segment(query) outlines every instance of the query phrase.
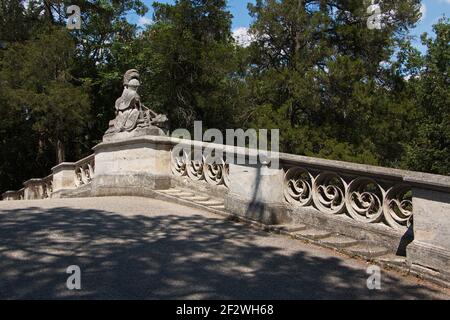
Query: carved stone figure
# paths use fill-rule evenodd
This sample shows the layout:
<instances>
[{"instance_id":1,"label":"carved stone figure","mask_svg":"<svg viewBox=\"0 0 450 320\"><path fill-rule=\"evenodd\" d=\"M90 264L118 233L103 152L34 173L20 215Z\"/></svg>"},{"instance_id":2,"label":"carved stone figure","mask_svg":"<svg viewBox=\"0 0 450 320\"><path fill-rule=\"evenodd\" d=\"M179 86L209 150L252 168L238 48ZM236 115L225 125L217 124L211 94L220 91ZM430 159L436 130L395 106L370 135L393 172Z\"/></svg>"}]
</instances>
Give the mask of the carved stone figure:
<instances>
[{"instance_id":1,"label":"carved stone figure","mask_svg":"<svg viewBox=\"0 0 450 320\"><path fill-rule=\"evenodd\" d=\"M118 98L115 104L116 118L109 123L109 128L105 134L111 134L123 132L130 132L138 128L158 128L163 130L163 131L167 129L168 119L166 115L156 113L152 110L144 106L141 102L140 97L137 91L140 85L139 78L139 72L132 68L125 73L123 82L124 88L123 92L120 98Z\"/></svg>"}]
</instances>

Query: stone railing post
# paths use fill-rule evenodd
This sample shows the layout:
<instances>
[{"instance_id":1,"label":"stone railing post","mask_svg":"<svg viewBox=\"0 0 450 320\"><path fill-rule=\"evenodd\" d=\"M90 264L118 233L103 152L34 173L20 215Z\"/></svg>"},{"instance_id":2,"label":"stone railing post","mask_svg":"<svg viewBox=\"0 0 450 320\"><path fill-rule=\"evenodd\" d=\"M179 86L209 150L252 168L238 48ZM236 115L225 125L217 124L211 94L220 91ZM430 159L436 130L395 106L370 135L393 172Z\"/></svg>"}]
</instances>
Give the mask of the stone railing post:
<instances>
[{"instance_id":1,"label":"stone railing post","mask_svg":"<svg viewBox=\"0 0 450 320\"><path fill-rule=\"evenodd\" d=\"M95 152L95 163L96 167L95 178L93 181L92 192L94 196L125 195L141 196L148 195L151 190L161 190L170 188L171 180L171 149L172 145L168 137L160 136L143 136L139 137L120 140L104 141L93 148Z\"/></svg>"},{"instance_id":2,"label":"stone railing post","mask_svg":"<svg viewBox=\"0 0 450 320\"><path fill-rule=\"evenodd\" d=\"M24 183L24 200L30 200L43 199L44 197L44 184L42 179L31 179L25 182Z\"/></svg>"},{"instance_id":3,"label":"stone railing post","mask_svg":"<svg viewBox=\"0 0 450 320\"><path fill-rule=\"evenodd\" d=\"M414 221L413 225L414 235L414 240L407 248L407 259L414 269L421 271L428 268L428 271L439 273L442 279L450 280L450 177L446 176L441 176L419 173L414 173L413 175L405 177L405 181L407 181L412 185L413 199L413 207Z\"/></svg>"},{"instance_id":4,"label":"stone railing post","mask_svg":"<svg viewBox=\"0 0 450 320\"><path fill-rule=\"evenodd\" d=\"M59 198L64 190L72 190L76 188L75 181L76 176L75 175L75 163L62 163L52 168L53 176L53 190L52 197Z\"/></svg>"},{"instance_id":5,"label":"stone railing post","mask_svg":"<svg viewBox=\"0 0 450 320\"><path fill-rule=\"evenodd\" d=\"M22 189L18 191L7 191L2 194L2 200L7 201L17 200L21 200L23 199L23 195L24 189Z\"/></svg>"},{"instance_id":6,"label":"stone railing post","mask_svg":"<svg viewBox=\"0 0 450 320\"><path fill-rule=\"evenodd\" d=\"M277 167L272 168L271 164L266 164L259 162L257 153L247 157L247 161L252 158L257 160L252 162L257 164L235 164L231 163L229 166L229 192L225 198L225 208L230 212L263 222L267 224L283 224L291 221L290 217L285 209L283 191L284 174L282 169Z\"/></svg>"}]
</instances>

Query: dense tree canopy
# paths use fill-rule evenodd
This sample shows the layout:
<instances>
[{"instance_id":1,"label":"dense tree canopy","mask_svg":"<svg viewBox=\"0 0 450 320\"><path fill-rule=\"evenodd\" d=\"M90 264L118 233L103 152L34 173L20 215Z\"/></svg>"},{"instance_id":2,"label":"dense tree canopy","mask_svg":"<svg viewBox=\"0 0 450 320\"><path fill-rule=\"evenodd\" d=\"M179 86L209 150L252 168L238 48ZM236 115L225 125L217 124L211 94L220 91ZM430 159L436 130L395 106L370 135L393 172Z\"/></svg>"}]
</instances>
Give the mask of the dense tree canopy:
<instances>
[{"instance_id":1,"label":"dense tree canopy","mask_svg":"<svg viewBox=\"0 0 450 320\"><path fill-rule=\"evenodd\" d=\"M428 48L427 54L423 57L419 57L419 61L422 72L408 82L409 90L415 102L412 121L415 125L413 133L406 142L407 152L405 159L407 167L422 171L439 173L448 175L450 171L450 59L450 20L441 20L434 28L436 38L429 38L426 34L422 38L423 42ZM416 51L414 57L418 57Z\"/></svg>"},{"instance_id":2,"label":"dense tree canopy","mask_svg":"<svg viewBox=\"0 0 450 320\"><path fill-rule=\"evenodd\" d=\"M367 17L367 2L355 1L260 0L249 7L251 15L256 19L251 28L257 40L251 45L252 71L248 80L255 103L251 107L257 115L253 125L261 127L272 126L283 129L281 149L288 152L368 163L390 165L398 156L399 134L404 108L399 107L398 86L402 79L397 79L387 65L397 47L397 43L405 38L405 31L418 20L420 1L384 1L384 13L395 9L395 14L384 17L384 27L380 30L370 30L366 27Z\"/></svg>"},{"instance_id":3,"label":"dense tree canopy","mask_svg":"<svg viewBox=\"0 0 450 320\"><path fill-rule=\"evenodd\" d=\"M239 64L237 52L239 48L234 45L231 34L231 14L226 11L226 0L197 1L185 0L179 0L176 5L171 5L159 3L154 3L154 23L141 37L143 52L141 66L141 70L149 70L144 75L144 96L150 99L149 104L154 104L155 108L168 114L172 123L171 128L190 127L195 120L202 119L207 126L222 129L228 128L234 125L234 115L236 111L236 103L240 83L235 79L234 74L239 70Z\"/></svg>"},{"instance_id":4,"label":"dense tree canopy","mask_svg":"<svg viewBox=\"0 0 450 320\"><path fill-rule=\"evenodd\" d=\"M169 115L172 130L183 126L191 130L194 120L202 120L205 128L280 128L281 148L285 152L445 174L450 174L449 20L444 18L434 26L434 35L423 35L422 40L428 49L424 55L412 46L409 31L420 20L420 0L386 0L381 3L382 29L369 29L367 25L369 0L258 0L248 8L253 20L251 30L253 42L248 47L238 46L231 34L231 17L226 0L178 0L171 4L153 3L153 22L143 28L127 22L127 14L144 15L149 9L139 0L7 0L0 3L0 190L19 188L25 179L46 175L52 166L64 160L74 161L90 153L90 148L100 140L114 114L114 102L121 92L121 77L128 68L140 69L143 85L140 93L146 106ZM80 6L82 14L82 29L69 31L66 27L66 7L73 4Z\"/></svg>"}]
</instances>

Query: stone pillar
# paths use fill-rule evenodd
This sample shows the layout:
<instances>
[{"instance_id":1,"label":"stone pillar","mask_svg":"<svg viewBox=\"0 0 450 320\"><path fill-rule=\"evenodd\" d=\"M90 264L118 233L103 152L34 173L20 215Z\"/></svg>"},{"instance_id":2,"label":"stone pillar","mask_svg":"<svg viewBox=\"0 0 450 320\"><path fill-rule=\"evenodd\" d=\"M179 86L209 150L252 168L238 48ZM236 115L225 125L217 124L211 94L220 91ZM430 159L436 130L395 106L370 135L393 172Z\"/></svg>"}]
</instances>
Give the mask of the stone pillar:
<instances>
[{"instance_id":1,"label":"stone pillar","mask_svg":"<svg viewBox=\"0 0 450 320\"><path fill-rule=\"evenodd\" d=\"M256 220L268 224L280 224L287 223L291 221L283 202L283 184L284 178L282 169L273 169L263 164L259 164L255 165L244 165L230 164L229 171L230 181L229 192L225 199L225 208L230 212Z\"/></svg>"},{"instance_id":2,"label":"stone pillar","mask_svg":"<svg viewBox=\"0 0 450 320\"><path fill-rule=\"evenodd\" d=\"M2 194L2 200L7 201L17 200L21 200L20 197L20 192L18 191L7 191Z\"/></svg>"},{"instance_id":3,"label":"stone pillar","mask_svg":"<svg viewBox=\"0 0 450 320\"><path fill-rule=\"evenodd\" d=\"M25 182L24 183L24 199L27 200L31 200L42 199L43 197L44 192L43 187L43 183L42 179L31 179Z\"/></svg>"},{"instance_id":4,"label":"stone pillar","mask_svg":"<svg viewBox=\"0 0 450 320\"><path fill-rule=\"evenodd\" d=\"M95 152L95 178L92 182L92 192L94 196L130 195L135 196L143 196L151 194L150 190L162 190L170 188L171 173L170 166L170 156L171 144L169 138L162 136L143 136L119 140L111 140L102 142L93 148Z\"/></svg>"},{"instance_id":5,"label":"stone pillar","mask_svg":"<svg viewBox=\"0 0 450 320\"><path fill-rule=\"evenodd\" d=\"M75 176L75 167L74 163L65 162L58 165L52 168L53 178L53 189L52 198L59 198L62 192L66 190L72 190L76 188L75 181L76 177Z\"/></svg>"},{"instance_id":6,"label":"stone pillar","mask_svg":"<svg viewBox=\"0 0 450 320\"><path fill-rule=\"evenodd\" d=\"M450 182L450 177L438 176L433 176L437 179L444 180L449 180L442 183L434 179L432 175L426 175L426 180L418 179L405 179L413 184L413 213L414 221L413 225L414 235L414 240L407 248L407 259L410 264L421 273L428 273L438 277L446 281L450 281Z\"/></svg>"}]
</instances>

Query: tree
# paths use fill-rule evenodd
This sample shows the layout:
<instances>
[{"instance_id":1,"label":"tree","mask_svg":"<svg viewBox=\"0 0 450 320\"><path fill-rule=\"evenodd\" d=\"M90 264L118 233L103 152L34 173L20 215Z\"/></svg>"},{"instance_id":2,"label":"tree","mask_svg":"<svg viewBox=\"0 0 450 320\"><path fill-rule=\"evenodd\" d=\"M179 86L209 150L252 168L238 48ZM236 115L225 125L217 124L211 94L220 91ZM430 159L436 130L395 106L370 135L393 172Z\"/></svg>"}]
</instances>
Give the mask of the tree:
<instances>
[{"instance_id":1,"label":"tree","mask_svg":"<svg viewBox=\"0 0 450 320\"><path fill-rule=\"evenodd\" d=\"M88 154L104 133L114 112L114 100L120 95L121 77L126 68L135 67L135 60L129 58L137 55L127 49L135 43L137 27L125 21L130 10L142 16L147 9L141 0L29 0L24 8L25 0L1 1L0 8L0 101L3 110L0 119L0 146L2 150L0 161L0 189L20 188L21 183L31 177L48 175L50 167L65 158L75 161ZM82 30L68 32L65 27L66 8L73 4L81 7L82 21Z\"/></svg>"},{"instance_id":2,"label":"tree","mask_svg":"<svg viewBox=\"0 0 450 320\"><path fill-rule=\"evenodd\" d=\"M0 125L0 148L2 151L0 154L0 190L11 189L20 189L22 182L28 179L35 174L46 174L41 167L45 167L46 163L37 166L36 156L38 147L38 140L37 136L32 129L32 124L27 115L20 106L7 99L5 84L0 76L0 104L1 108ZM3 56L12 43L19 41L25 41L33 31L35 26L26 16L26 10L20 1L2 1L0 4L0 64L3 60ZM0 75L4 72L0 68ZM19 55L16 59L20 59Z\"/></svg>"},{"instance_id":3,"label":"tree","mask_svg":"<svg viewBox=\"0 0 450 320\"><path fill-rule=\"evenodd\" d=\"M380 6L383 13L383 29L367 29L367 11L370 1L302 0L257 0L255 5L249 5L250 13L255 20L250 29L256 41L250 46L252 72L248 80L250 96L248 100L250 108L247 112L254 115L252 125L260 127L276 127L281 129L281 149L287 152L373 164L389 165L398 160L401 141L397 135L407 110L392 107L406 104L399 99L405 96L394 91L401 87L404 80L392 73L390 60L400 41L406 37L406 33L419 19L420 0L398 1L383 1Z\"/></svg>"},{"instance_id":4,"label":"tree","mask_svg":"<svg viewBox=\"0 0 450 320\"><path fill-rule=\"evenodd\" d=\"M173 5L158 3L154 3L154 22L144 33L140 39L143 47L142 58L139 69L143 71L143 81L142 96L147 99L144 103L162 112L169 114L172 129L180 127L188 128L192 125L194 120L203 120L206 126L222 129L232 126L237 105L237 96L241 84L237 78L239 64L235 54L239 49L235 47L231 34L231 15L226 9L226 0L179 0Z\"/></svg>"},{"instance_id":5,"label":"tree","mask_svg":"<svg viewBox=\"0 0 450 320\"><path fill-rule=\"evenodd\" d=\"M405 160L407 167L416 170L448 175L450 174L450 59L450 20L442 18L434 27L435 38L430 38L426 33L422 37L422 41L429 49L424 57L420 73L409 81L411 91L418 106L417 110L414 114L414 130L407 144L407 155ZM412 58L417 58L417 54L411 56Z\"/></svg>"},{"instance_id":6,"label":"tree","mask_svg":"<svg viewBox=\"0 0 450 320\"><path fill-rule=\"evenodd\" d=\"M72 141L80 132L85 123L88 114L89 100L84 88L73 84L74 80L70 72L74 51L74 43L67 30L50 26L45 28L33 39L20 43L12 43L4 54L0 67L1 71L0 78L4 87L4 96L10 105L17 105L19 111L26 115L25 119L32 123L31 129L39 136L39 153L43 154L43 149L48 142L54 148L56 156L54 164L65 161L65 146Z\"/></svg>"}]
</instances>

